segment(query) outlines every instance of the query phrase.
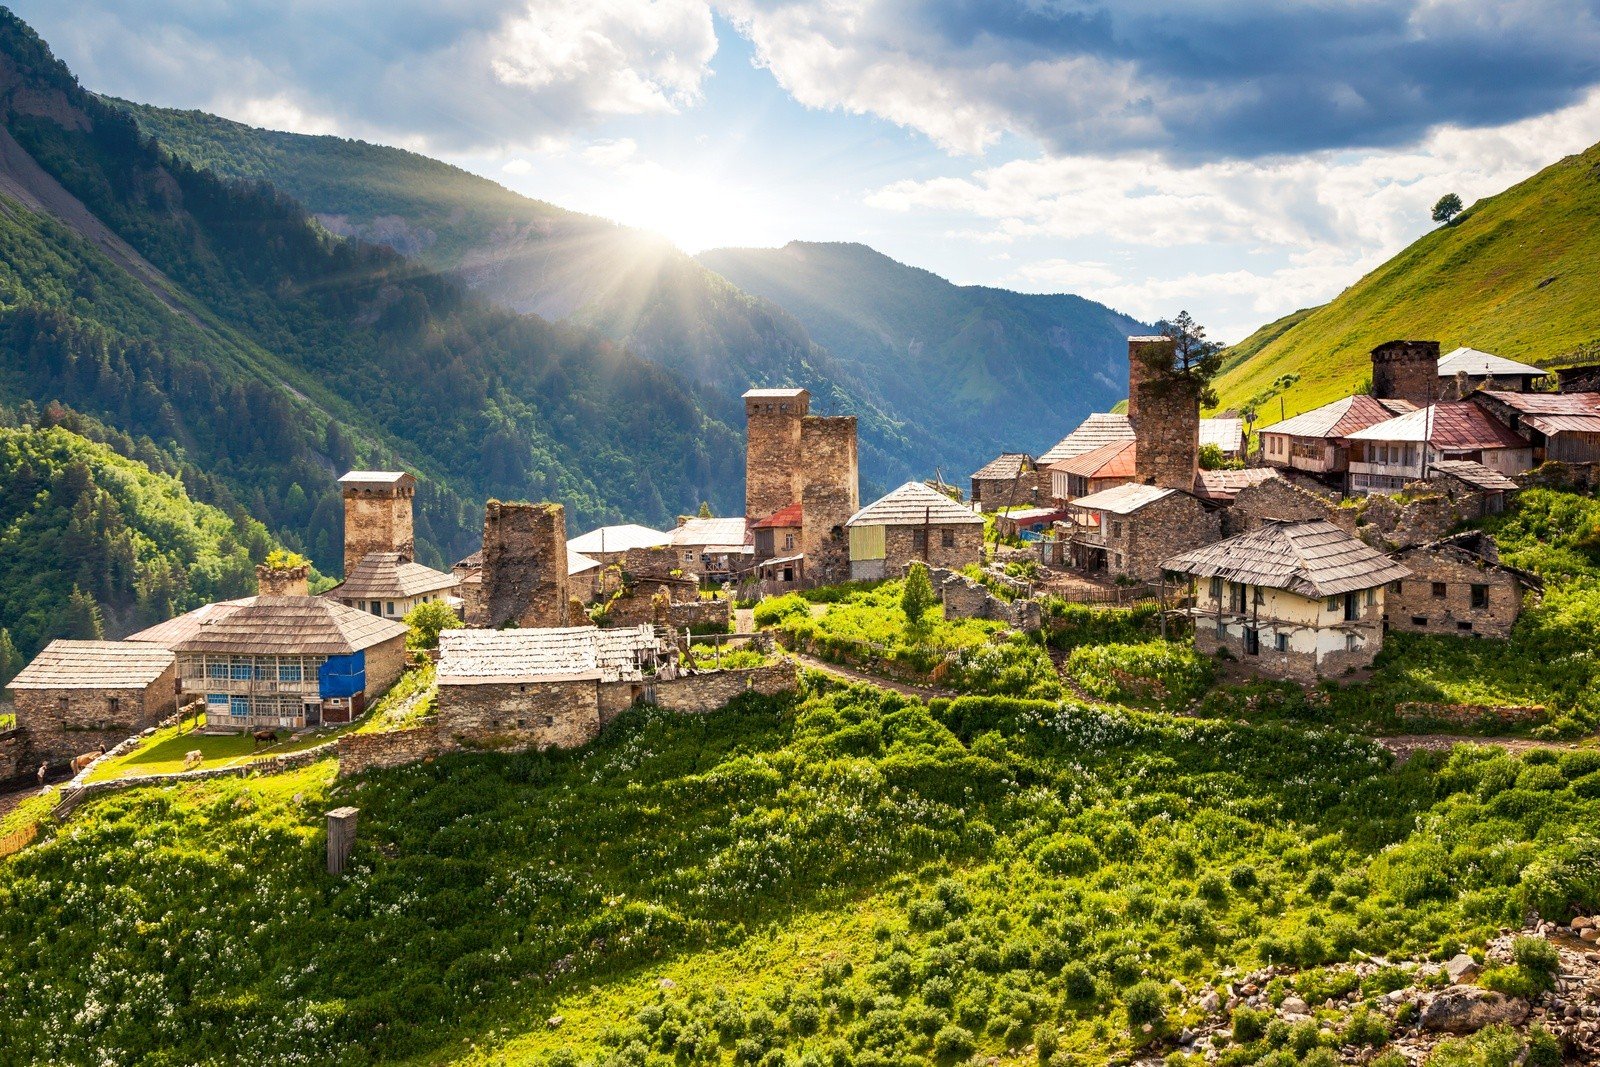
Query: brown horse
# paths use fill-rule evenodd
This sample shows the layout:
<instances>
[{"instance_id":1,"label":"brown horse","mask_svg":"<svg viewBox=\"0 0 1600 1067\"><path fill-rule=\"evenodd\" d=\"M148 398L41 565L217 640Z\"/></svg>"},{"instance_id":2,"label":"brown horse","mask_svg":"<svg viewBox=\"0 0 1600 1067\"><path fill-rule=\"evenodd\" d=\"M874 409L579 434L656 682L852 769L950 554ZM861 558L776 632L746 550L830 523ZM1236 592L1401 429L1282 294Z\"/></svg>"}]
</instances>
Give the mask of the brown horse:
<instances>
[{"instance_id":1,"label":"brown horse","mask_svg":"<svg viewBox=\"0 0 1600 1067\"><path fill-rule=\"evenodd\" d=\"M87 767L104 754L104 748L100 750L78 755L71 762L71 771L75 775Z\"/></svg>"}]
</instances>

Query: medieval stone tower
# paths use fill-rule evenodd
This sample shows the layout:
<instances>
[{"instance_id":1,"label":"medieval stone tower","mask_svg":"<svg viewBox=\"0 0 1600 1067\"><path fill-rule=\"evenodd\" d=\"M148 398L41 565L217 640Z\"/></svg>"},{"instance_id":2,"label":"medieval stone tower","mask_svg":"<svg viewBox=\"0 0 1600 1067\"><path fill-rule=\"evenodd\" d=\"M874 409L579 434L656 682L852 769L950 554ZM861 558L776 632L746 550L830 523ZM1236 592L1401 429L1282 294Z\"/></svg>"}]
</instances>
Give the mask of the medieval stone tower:
<instances>
[{"instance_id":1,"label":"medieval stone tower","mask_svg":"<svg viewBox=\"0 0 1600 1067\"><path fill-rule=\"evenodd\" d=\"M1439 397L1438 368L1440 346L1437 341L1397 340L1383 343L1372 350L1372 395L1379 399L1403 399L1421 407L1436 401Z\"/></svg>"},{"instance_id":2,"label":"medieval stone tower","mask_svg":"<svg viewBox=\"0 0 1600 1067\"><path fill-rule=\"evenodd\" d=\"M413 509L416 481L411 474L403 472L351 471L339 479L344 501L344 572L347 577L366 555L373 552L398 553L407 561L414 559Z\"/></svg>"},{"instance_id":3,"label":"medieval stone tower","mask_svg":"<svg viewBox=\"0 0 1600 1067\"><path fill-rule=\"evenodd\" d=\"M808 573L817 577L830 577L835 564L847 566L842 530L843 524L859 507L859 454L855 416L817 416L809 414L809 392L803 389L753 389L744 394L747 422L747 462L746 521L753 524L796 502L802 506L801 550L806 556Z\"/></svg>"},{"instance_id":4,"label":"medieval stone tower","mask_svg":"<svg viewBox=\"0 0 1600 1067\"><path fill-rule=\"evenodd\" d=\"M1170 366L1174 359L1174 340L1164 336L1136 336L1128 338L1129 366L1128 416L1135 435L1136 481L1192 493L1198 469L1199 399L1193 387L1185 381L1163 377L1151 367L1154 361Z\"/></svg>"},{"instance_id":5,"label":"medieval stone tower","mask_svg":"<svg viewBox=\"0 0 1600 1067\"><path fill-rule=\"evenodd\" d=\"M557 627L567 625L569 593L564 507L554 503L505 503L493 500L487 502L483 534L481 618L468 618L468 625L496 628L511 624L521 627Z\"/></svg>"}]
</instances>

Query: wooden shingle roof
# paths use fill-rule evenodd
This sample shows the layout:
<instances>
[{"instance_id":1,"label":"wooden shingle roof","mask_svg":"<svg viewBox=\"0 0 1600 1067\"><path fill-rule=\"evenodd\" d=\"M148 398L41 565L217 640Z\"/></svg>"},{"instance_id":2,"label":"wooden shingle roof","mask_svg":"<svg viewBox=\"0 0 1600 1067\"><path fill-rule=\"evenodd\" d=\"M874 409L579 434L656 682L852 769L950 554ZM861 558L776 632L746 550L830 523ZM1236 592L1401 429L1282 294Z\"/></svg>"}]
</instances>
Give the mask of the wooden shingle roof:
<instances>
[{"instance_id":1,"label":"wooden shingle roof","mask_svg":"<svg viewBox=\"0 0 1600 1067\"><path fill-rule=\"evenodd\" d=\"M950 498L921 482L908 482L858 511L846 523L846 527L873 526L983 524L983 518Z\"/></svg>"},{"instance_id":2,"label":"wooden shingle roof","mask_svg":"<svg viewBox=\"0 0 1600 1067\"><path fill-rule=\"evenodd\" d=\"M208 605L133 635L127 641L160 646L175 652L209 652L245 655L346 655L404 636L406 626L321 596L260 596Z\"/></svg>"},{"instance_id":3,"label":"wooden shingle roof","mask_svg":"<svg viewBox=\"0 0 1600 1067\"><path fill-rule=\"evenodd\" d=\"M1517 483L1502 473L1475 461L1462 459L1438 460L1431 464L1431 469L1441 474L1451 476L1475 488L1487 491L1515 491L1520 488Z\"/></svg>"},{"instance_id":4,"label":"wooden shingle roof","mask_svg":"<svg viewBox=\"0 0 1600 1067\"><path fill-rule=\"evenodd\" d=\"M174 653L161 647L120 642L55 640L45 647L7 686L14 690L85 689L143 688L154 682L174 663Z\"/></svg>"},{"instance_id":5,"label":"wooden shingle roof","mask_svg":"<svg viewBox=\"0 0 1600 1067\"><path fill-rule=\"evenodd\" d=\"M404 599L455 588L459 583L459 578L407 560L398 553L368 553L341 583L325 595L349 599Z\"/></svg>"},{"instance_id":6,"label":"wooden shingle roof","mask_svg":"<svg viewBox=\"0 0 1600 1067\"><path fill-rule=\"evenodd\" d=\"M441 633L437 677L439 685L499 684L539 681L615 681L636 671L640 657L652 657L661 650L660 641L651 625L620 628L576 627L497 630L469 629L446 630Z\"/></svg>"},{"instance_id":7,"label":"wooden shingle roof","mask_svg":"<svg viewBox=\"0 0 1600 1067\"><path fill-rule=\"evenodd\" d=\"M1244 584L1286 590L1308 598L1319 598L1377 587L1408 576L1411 571L1330 522L1321 519L1295 522L1269 520L1256 530L1172 557L1162 562L1163 570L1204 578L1219 578Z\"/></svg>"},{"instance_id":8,"label":"wooden shingle roof","mask_svg":"<svg viewBox=\"0 0 1600 1067\"><path fill-rule=\"evenodd\" d=\"M1012 480L1033 469L1033 457L1026 453L1003 453L970 476L974 480Z\"/></svg>"}]
</instances>

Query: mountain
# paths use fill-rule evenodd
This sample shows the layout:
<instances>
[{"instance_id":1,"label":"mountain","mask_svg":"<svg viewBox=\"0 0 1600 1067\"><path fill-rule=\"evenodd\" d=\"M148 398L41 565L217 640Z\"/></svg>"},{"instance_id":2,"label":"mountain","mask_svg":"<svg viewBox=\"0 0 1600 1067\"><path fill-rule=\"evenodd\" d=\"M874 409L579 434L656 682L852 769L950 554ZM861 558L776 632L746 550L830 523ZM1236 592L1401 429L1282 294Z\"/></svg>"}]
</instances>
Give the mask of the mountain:
<instances>
[{"instance_id":1,"label":"mountain","mask_svg":"<svg viewBox=\"0 0 1600 1067\"><path fill-rule=\"evenodd\" d=\"M779 249L717 249L700 254L700 261L744 290L770 300L796 317L814 338L860 376L881 382L884 397L896 412L969 443L969 456L986 460L1002 450L1042 453L1085 413L1107 408L1126 393L1126 337L1149 328L1098 303L1070 295L1033 295L980 286L957 286L929 271L902 264L863 244L793 242ZM955 470L962 477L973 467Z\"/></svg>"},{"instance_id":2,"label":"mountain","mask_svg":"<svg viewBox=\"0 0 1600 1067\"><path fill-rule=\"evenodd\" d=\"M1600 144L1554 164L1500 194L1479 201L1450 224L1430 232L1323 306L1301 311L1267 326L1231 349L1218 385L1223 406L1241 406L1287 371L1302 377L1284 396L1289 416L1349 393L1370 375L1369 350L1394 337L1437 339L1445 352L1462 345L1549 367L1584 356L1600 358L1600 286L1595 285L1595 263L1600 260ZM1277 416L1276 402L1262 413Z\"/></svg>"},{"instance_id":3,"label":"mountain","mask_svg":"<svg viewBox=\"0 0 1600 1067\"><path fill-rule=\"evenodd\" d=\"M55 407L41 414L30 405L23 411L0 410L0 580L0 630L25 660L53 638L119 636L210 601L246 595L255 590L254 562L273 544L264 526L240 512L233 516L191 498L177 469L155 469L113 448L142 452L136 442L112 434L95 441L84 435L104 432L71 412ZM8 668L0 651L0 685Z\"/></svg>"},{"instance_id":4,"label":"mountain","mask_svg":"<svg viewBox=\"0 0 1600 1067\"><path fill-rule=\"evenodd\" d=\"M83 90L25 23L0 10L0 402L67 405L194 473L191 492L230 511L241 506L326 570L338 570L341 514L336 475L353 465L405 466L421 476L417 513L418 557L439 566L474 548L484 497L553 498L567 503L573 525L627 519L659 523L701 499L731 511L742 497L739 433L711 412L712 397L589 329L506 312L384 246L332 236L284 193L267 185L228 180L183 162L143 135L130 117Z\"/></svg>"},{"instance_id":5,"label":"mountain","mask_svg":"<svg viewBox=\"0 0 1600 1067\"><path fill-rule=\"evenodd\" d=\"M958 448L944 428L907 419L884 404L876 382L853 372L814 342L797 320L772 303L747 294L656 236L528 198L457 167L412 152L342 138L266 131L200 112L172 110L111 101L135 117L142 129L191 165L225 177L268 182L299 200L330 232L386 245L431 269L449 274L503 308L593 328L636 354L710 390L714 415L735 424L744 418L740 394L752 386L804 385L812 391L815 411L859 415L863 477L871 484L886 487L927 471L944 450Z\"/></svg>"}]
</instances>

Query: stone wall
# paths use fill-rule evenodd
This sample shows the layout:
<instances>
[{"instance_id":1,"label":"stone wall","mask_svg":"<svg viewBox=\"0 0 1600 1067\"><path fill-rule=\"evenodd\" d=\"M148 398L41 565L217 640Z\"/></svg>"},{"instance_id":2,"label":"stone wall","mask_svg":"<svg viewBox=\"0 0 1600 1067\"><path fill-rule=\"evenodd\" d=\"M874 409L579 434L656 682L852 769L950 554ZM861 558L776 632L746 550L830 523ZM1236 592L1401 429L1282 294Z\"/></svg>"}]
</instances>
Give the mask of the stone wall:
<instances>
[{"instance_id":1,"label":"stone wall","mask_svg":"<svg viewBox=\"0 0 1600 1067\"><path fill-rule=\"evenodd\" d=\"M1387 342L1372 350L1372 395L1379 399L1405 399L1420 407L1437 400L1440 388L1437 372L1440 349L1438 341L1400 341Z\"/></svg>"},{"instance_id":2,"label":"stone wall","mask_svg":"<svg viewBox=\"0 0 1600 1067\"><path fill-rule=\"evenodd\" d=\"M509 623L522 627L552 627L565 625L569 597L564 509L559 503L504 503L492 500L486 506L483 541L483 617L466 619L468 625L497 629Z\"/></svg>"},{"instance_id":3,"label":"stone wall","mask_svg":"<svg viewBox=\"0 0 1600 1067\"><path fill-rule=\"evenodd\" d=\"M1174 343L1170 338L1129 338L1129 417L1136 439L1136 481L1191 492L1198 469L1199 392L1190 382L1161 374L1147 362L1158 359L1168 366L1173 362Z\"/></svg>"},{"instance_id":4,"label":"stone wall","mask_svg":"<svg viewBox=\"0 0 1600 1067\"><path fill-rule=\"evenodd\" d=\"M955 572L940 568L930 568L930 578L943 606L945 619L977 618L1003 622L1018 629L1031 632L1039 630L1042 625L1042 611L1038 602L1026 598L1008 602L995 595L982 583Z\"/></svg>"},{"instance_id":5,"label":"stone wall","mask_svg":"<svg viewBox=\"0 0 1600 1067\"><path fill-rule=\"evenodd\" d=\"M414 486L403 481L391 484L352 484L344 486L344 574L348 576L363 557L372 552L397 552L408 560L414 558L413 505Z\"/></svg>"},{"instance_id":6,"label":"stone wall","mask_svg":"<svg viewBox=\"0 0 1600 1067\"><path fill-rule=\"evenodd\" d=\"M799 449L793 461L796 471L796 478L791 502L802 501L806 490L812 488L828 491L839 499L838 509L844 511L843 518L827 525L838 525L859 509L859 460L856 416L816 416L808 415L802 419Z\"/></svg>"},{"instance_id":7,"label":"stone wall","mask_svg":"<svg viewBox=\"0 0 1600 1067\"><path fill-rule=\"evenodd\" d=\"M111 748L132 735L160 722L176 710L176 662L172 663L150 686L111 689L23 690L14 692L17 725L26 737L26 761L66 762L84 753Z\"/></svg>"},{"instance_id":8,"label":"stone wall","mask_svg":"<svg viewBox=\"0 0 1600 1067\"><path fill-rule=\"evenodd\" d=\"M1446 535L1465 517L1462 511L1445 493L1434 490L1426 483L1417 483L1406 487L1407 498L1403 500L1387 494L1371 494L1364 498L1359 514L1357 533L1372 546L1385 551L1394 551L1438 540Z\"/></svg>"},{"instance_id":9,"label":"stone wall","mask_svg":"<svg viewBox=\"0 0 1600 1067\"><path fill-rule=\"evenodd\" d=\"M258 587L258 594L264 596L309 596L309 565L305 564L295 567L273 568L264 563L255 567Z\"/></svg>"},{"instance_id":10,"label":"stone wall","mask_svg":"<svg viewBox=\"0 0 1600 1067\"><path fill-rule=\"evenodd\" d=\"M751 669L728 670L681 676L673 680L658 680L654 682L654 704L666 710L689 714L706 713L720 708L736 697L750 692L771 695L794 690L798 683L798 667L791 659Z\"/></svg>"},{"instance_id":11,"label":"stone wall","mask_svg":"<svg viewBox=\"0 0 1600 1067\"><path fill-rule=\"evenodd\" d=\"M407 655L403 634L365 650L365 699L370 704L395 684L405 668Z\"/></svg>"},{"instance_id":12,"label":"stone wall","mask_svg":"<svg viewBox=\"0 0 1600 1067\"><path fill-rule=\"evenodd\" d=\"M539 682L507 682L487 684L440 684L437 705L438 729L454 743L470 748L526 750L551 747L574 748L592 741L599 733L598 681L592 679Z\"/></svg>"},{"instance_id":13,"label":"stone wall","mask_svg":"<svg viewBox=\"0 0 1600 1067\"><path fill-rule=\"evenodd\" d=\"M1503 638L1508 637L1521 609L1523 587L1515 574L1459 549L1422 546L1398 554L1397 558L1414 573L1390 588L1386 597L1386 618L1391 630ZM1472 607L1472 586L1483 586L1488 600L1483 608Z\"/></svg>"},{"instance_id":14,"label":"stone wall","mask_svg":"<svg viewBox=\"0 0 1600 1067\"><path fill-rule=\"evenodd\" d=\"M1112 574L1151 583L1160 581L1163 561L1174 555L1221 540L1221 517L1189 493L1174 493L1149 504L1130 515L1103 515L1097 543L1105 548L1107 571Z\"/></svg>"},{"instance_id":15,"label":"stone wall","mask_svg":"<svg viewBox=\"0 0 1600 1067\"><path fill-rule=\"evenodd\" d=\"M1325 519L1340 524L1339 508L1331 498L1319 495L1279 478L1273 478L1240 490L1224 515L1224 535L1230 537L1256 530L1268 519L1295 521ZM1354 512L1343 518L1353 533Z\"/></svg>"},{"instance_id":16,"label":"stone wall","mask_svg":"<svg viewBox=\"0 0 1600 1067\"><path fill-rule=\"evenodd\" d=\"M8 730L0 733L0 783L8 781L32 770L25 761L26 738L19 730Z\"/></svg>"},{"instance_id":17,"label":"stone wall","mask_svg":"<svg viewBox=\"0 0 1600 1067\"><path fill-rule=\"evenodd\" d=\"M955 570L982 560L984 526L976 523L922 526L889 526L885 528L885 550L884 573L891 576L902 573L911 562L921 561L933 566ZM916 533L926 529L926 550L916 546ZM951 544L946 545L944 535L947 530L951 535Z\"/></svg>"},{"instance_id":18,"label":"stone wall","mask_svg":"<svg viewBox=\"0 0 1600 1067\"><path fill-rule=\"evenodd\" d=\"M825 584L848 578L848 537L844 525L859 508L859 499L854 468L851 469L849 487L828 483L815 483L802 486L801 499L803 516L798 549L805 555L806 574L810 578Z\"/></svg>"},{"instance_id":19,"label":"stone wall","mask_svg":"<svg viewBox=\"0 0 1600 1067\"><path fill-rule=\"evenodd\" d=\"M797 477L797 457L801 448L802 422L808 408L808 402L804 396L793 399L770 402L775 410L765 411L766 401L747 403L746 517L752 523L766 518L799 499ZM788 404L788 412L776 410L780 404Z\"/></svg>"},{"instance_id":20,"label":"stone wall","mask_svg":"<svg viewBox=\"0 0 1600 1067\"><path fill-rule=\"evenodd\" d=\"M1460 724L1472 724L1486 718L1508 723L1538 722L1547 716L1546 707L1538 705L1477 705L1416 702L1405 702L1396 705L1396 713L1403 720L1442 720Z\"/></svg>"},{"instance_id":21,"label":"stone wall","mask_svg":"<svg viewBox=\"0 0 1600 1067\"><path fill-rule=\"evenodd\" d=\"M686 568L689 564L684 562L681 550L671 546L658 546L645 548L630 548L622 557L621 565L624 572L634 580L678 578L691 583L695 580Z\"/></svg>"},{"instance_id":22,"label":"stone wall","mask_svg":"<svg viewBox=\"0 0 1600 1067\"><path fill-rule=\"evenodd\" d=\"M432 723L418 728L387 732L342 735L337 741L338 777L348 777L374 770L403 766L456 750L458 746Z\"/></svg>"}]
</instances>

